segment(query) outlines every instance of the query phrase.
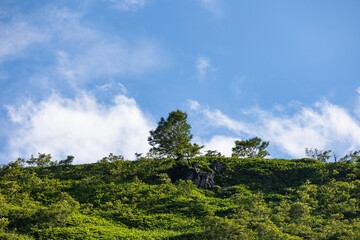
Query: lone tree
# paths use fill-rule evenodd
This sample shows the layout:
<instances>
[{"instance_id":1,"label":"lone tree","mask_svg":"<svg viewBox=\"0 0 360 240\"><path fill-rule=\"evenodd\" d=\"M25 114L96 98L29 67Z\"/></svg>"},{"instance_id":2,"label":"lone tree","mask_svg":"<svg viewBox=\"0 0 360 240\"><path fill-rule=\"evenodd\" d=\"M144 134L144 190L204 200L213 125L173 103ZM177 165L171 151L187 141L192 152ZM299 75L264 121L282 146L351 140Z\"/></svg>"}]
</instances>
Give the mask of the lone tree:
<instances>
[{"instance_id":1,"label":"lone tree","mask_svg":"<svg viewBox=\"0 0 360 240\"><path fill-rule=\"evenodd\" d=\"M181 160L187 157L188 163L190 158L195 156L200 153L200 149L203 147L195 143L193 144L191 143L192 135L190 131L191 127L187 122L187 113L178 110L170 113L166 120L162 117L156 129L150 131L150 135L148 139L149 144L153 147L149 151L159 155L163 157L173 158L177 160Z\"/></svg>"},{"instance_id":2,"label":"lone tree","mask_svg":"<svg viewBox=\"0 0 360 240\"><path fill-rule=\"evenodd\" d=\"M268 147L269 143L268 141L262 141L260 137L255 137L248 140L240 140L242 141L236 140L235 142L235 146L236 147L232 148L233 156L236 156L244 158L263 158L271 154L265 149Z\"/></svg>"}]
</instances>

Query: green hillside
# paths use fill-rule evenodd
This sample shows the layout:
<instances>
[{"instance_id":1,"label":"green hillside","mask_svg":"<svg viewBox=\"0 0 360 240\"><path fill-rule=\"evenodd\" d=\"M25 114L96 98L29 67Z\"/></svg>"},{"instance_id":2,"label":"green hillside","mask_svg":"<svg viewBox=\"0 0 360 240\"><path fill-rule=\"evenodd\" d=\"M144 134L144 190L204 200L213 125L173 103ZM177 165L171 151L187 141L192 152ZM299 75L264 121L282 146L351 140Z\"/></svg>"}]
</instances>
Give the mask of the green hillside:
<instances>
[{"instance_id":1,"label":"green hillside","mask_svg":"<svg viewBox=\"0 0 360 240\"><path fill-rule=\"evenodd\" d=\"M111 155L98 163L81 165L70 165L66 164L43 167L23 167L21 160L3 166L0 170L0 239L360 239L360 169L358 164L350 162L324 163L310 159L291 160L271 159L252 159L217 157L200 157L191 159L191 165L176 162L171 159L160 159L140 158L135 161L127 161L117 156ZM184 171L206 173L214 177L215 184L207 190L197 186L191 181L182 180ZM223 167L217 174L211 167L215 161Z\"/></svg>"}]
</instances>

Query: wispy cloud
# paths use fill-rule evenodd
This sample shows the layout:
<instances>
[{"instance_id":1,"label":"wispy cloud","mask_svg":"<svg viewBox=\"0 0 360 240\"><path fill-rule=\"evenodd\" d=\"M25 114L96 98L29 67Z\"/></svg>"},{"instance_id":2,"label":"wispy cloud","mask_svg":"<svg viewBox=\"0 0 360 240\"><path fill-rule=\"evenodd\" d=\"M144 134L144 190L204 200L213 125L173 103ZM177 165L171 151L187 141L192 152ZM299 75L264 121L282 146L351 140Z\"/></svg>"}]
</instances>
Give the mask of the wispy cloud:
<instances>
[{"instance_id":1,"label":"wispy cloud","mask_svg":"<svg viewBox=\"0 0 360 240\"><path fill-rule=\"evenodd\" d=\"M58 51L58 59L57 72L64 78L71 82L77 82L79 83L89 81L104 76L113 76L118 74L133 75L137 75L158 68L161 63L161 51L156 45L149 41L141 41L134 45L130 45L122 41L116 41L112 42L104 41L100 41L90 45L87 49L85 49L77 53L61 51Z\"/></svg>"},{"instance_id":2,"label":"wispy cloud","mask_svg":"<svg viewBox=\"0 0 360 240\"><path fill-rule=\"evenodd\" d=\"M202 112L210 122L209 122L212 126L219 127L224 127L240 134L240 133L244 132L249 133L251 129L248 125L240 121L239 121L232 119L228 116L217 109L216 110L204 109Z\"/></svg>"},{"instance_id":3,"label":"wispy cloud","mask_svg":"<svg viewBox=\"0 0 360 240\"><path fill-rule=\"evenodd\" d=\"M281 152L293 157L304 157L304 150L306 147L323 149L332 149L339 153L343 153L360 148L360 125L358 121L347 112L344 108L330 103L326 99L318 102L312 107L302 107L299 111L292 115L278 116L272 112L256 108L252 109L247 112L247 118L251 115L252 121L235 120L231 118L217 109L213 110L206 107L197 106L196 111L201 112L207 121L209 126L216 126L225 128L233 131L232 137L242 137L246 136L250 137L257 136L270 141L271 145Z\"/></svg>"},{"instance_id":4,"label":"wispy cloud","mask_svg":"<svg viewBox=\"0 0 360 240\"><path fill-rule=\"evenodd\" d=\"M103 1L111 2L114 8L115 8L121 11L136 11L141 8L142 8L146 5L147 1L148 0L105 0Z\"/></svg>"},{"instance_id":5,"label":"wispy cloud","mask_svg":"<svg viewBox=\"0 0 360 240\"><path fill-rule=\"evenodd\" d=\"M196 101L192 100L189 100L188 102L190 109L199 113L204 117L205 117L207 121L206 121L209 126L219 127L223 127L229 129L238 133L239 134L245 131L249 132L249 129L246 123L245 125L243 122L232 119L228 116L217 109L214 110L207 107L202 106L201 104Z\"/></svg>"},{"instance_id":6,"label":"wispy cloud","mask_svg":"<svg viewBox=\"0 0 360 240\"><path fill-rule=\"evenodd\" d=\"M221 7L220 0L198 0L203 7L207 10L213 14L218 17L222 16L223 12Z\"/></svg>"},{"instance_id":7,"label":"wispy cloud","mask_svg":"<svg viewBox=\"0 0 360 240\"><path fill-rule=\"evenodd\" d=\"M39 152L51 153L57 159L61 159L71 154L75 156L76 163L94 162L110 153L121 154L132 160L135 152L144 152L148 151L147 137L150 130L154 124L145 116L137 105L134 99L119 95L114 98L114 103L109 106L100 104L93 96L83 91L80 97L73 100L54 95L38 104L29 101L21 106L8 106L9 119L18 127L9 138L9 156L12 160L18 157L28 157Z\"/></svg>"},{"instance_id":8,"label":"wispy cloud","mask_svg":"<svg viewBox=\"0 0 360 240\"><path fill-rule=\"evenodd\" d=\"M357 98L357 103L355 107L355 110L354 111L358 118L360 118L360 87L358 87L357 90L358 95Z\"/></svg>"},{"instance_id":9,"label":"wispy cloud","mask_svg":"<svg viewBox=\"0 0 360 240\"><path fill-rule=\"evenodd\" d=\"M242 88L244 84L246 78L243 76L241 77L235 76L232 82L231 83L231 87L234 92L235 92L236 96L238 96L242 95L243 91Z\"/></svg>"},{"instance_id":10,"label":"wispy cloud","mask_svg":"<svg viewBox=\"0 0 360 240\"><path fill-rule=\"evenodd\" d=\"M128 91L124 85L122 83L118 82L115 81L111 79L111 81L102 85L96 86L97 90L104 93L115 92L126 95L128 92Z\"/></svg>"},{"instance_id":11,"label":"wispy cloud","mask_svg":"<svg viewBox=\"0 0 360 240\"><path fill-rule=\"evenodd\" d=\"M24 51L33 44L43 42L47 38L46 34L45 34L35 27L22 20L13 19L10 23L0 23L0 63L5 61L12 60L16 58L24 55Z\"/></svg>"},{"instance_id":12,"label":"wispy cloud","mask_svg":"<svg viewBox=\"0 0 360 240\"><path fill-rule=\"evenodd\" d=\"M191 110L199 110L201 106L199 103L199 102L192 100L188 100L188 104Z\"/></svg>"},{"instance_id":13,"label":"wispy cloud","mask_svg":"<svg viewBox=\"0 0 360 240\"><path fill-rule=\"evenodd\" d=\"M59 75L74 84L88 82L98 78L109 77L119 74L126 75L133 75L142 74L152 70L157 69L163 64L165 56L164 52L158 44L151 40L144 38L127 41L119 36L110 36L97 30L89 28L81 23L82 15L69 12L67 9L54 9L51 15L53 18L53 25L57 26L56 31L52 33L56 40L65 42L62 49L57 49L56 54L57 58L56 75ZM57 32L60 32L58 40L58 35Z\"/></svg>"},{"instance_id":14,"label":"wispy cloud","mask_svg":"<svg viewBox=\"0 0 360 240\"><path fill-rule=\"evenodd\" d=\"M57 82L64 86L64 79L71 88L77 89L94 84L98 84L111 77L122 75L141 75L158 69L165 65L165 52L157 42L145 37L128 39L90 27L85 24L86 13L72 11L67 8L61 8L51 5L34 10L35 14L18 17L23 21L12 19L5 24L0 25L0 62L10 60L15 57L21 56L26 60L30 61L34 56L25 50L31 46L37 46L37 61L46 62L35 71L35 76L26 76L35 82L39 78L38 87L56 86ZM131 2L127 4L141 4L141 2Z\"/></svg>"},{"instance_id":15,"label":"wispy cloud","mask_svg":"<svg viewBox=\"0 0 360 240\"><path fill-rule=\"evenodd\" d=\"M213 68L210 61L210 58L201 56L203 57L198 57L196 61L196 67L198 74L199 79L201 80L205 79L207 75L210 70L213 70Z\"/></svg>"}]
</instances>

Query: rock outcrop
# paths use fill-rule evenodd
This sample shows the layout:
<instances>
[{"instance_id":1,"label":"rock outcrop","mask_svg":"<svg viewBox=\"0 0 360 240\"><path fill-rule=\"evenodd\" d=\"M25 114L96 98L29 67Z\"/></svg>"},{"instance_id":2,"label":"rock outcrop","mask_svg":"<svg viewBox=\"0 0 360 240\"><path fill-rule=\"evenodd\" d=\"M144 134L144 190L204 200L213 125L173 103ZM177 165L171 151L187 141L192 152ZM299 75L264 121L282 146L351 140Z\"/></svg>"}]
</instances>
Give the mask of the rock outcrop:
<instances>
[{"instance_id":1,"label":"rock outcrop","mask_svg":"<svg viewBox=\"0 0 360 240\"><path fill-rule=\"evenodd\" d=\"M212 163L211 168L215 173L221 173L224 167L222 163L216 160Z\"/></svg>"},{"instance_id":2,"label":"rock outcrop","mask_svg":"<svg viewBox=\"0 0 360 240\"><path fill-rule=\"evenodd\" d=\"M185 180L189 180L191 181L200 188L204 189L208 189L213 187L215 184L215 174L221 173L221 172L223 168L223 164L218 161L214 161L211 166L212 171L214 172L205 172L203 171L198 169L198 162L193 163L191 168L187 166L181 165L179 165L171 169L168 173L170 177L172 182L174 182L180 179Z\"/></svg>"}]
</instances>

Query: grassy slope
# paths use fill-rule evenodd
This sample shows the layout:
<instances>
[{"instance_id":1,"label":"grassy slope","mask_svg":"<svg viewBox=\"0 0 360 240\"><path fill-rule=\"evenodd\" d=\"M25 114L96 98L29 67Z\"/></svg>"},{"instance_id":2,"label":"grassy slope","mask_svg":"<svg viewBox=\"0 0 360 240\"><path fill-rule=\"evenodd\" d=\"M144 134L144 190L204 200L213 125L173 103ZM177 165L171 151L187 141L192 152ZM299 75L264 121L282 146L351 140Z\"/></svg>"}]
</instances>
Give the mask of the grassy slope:
<instances>
[{"instance_id":1,"label":"grassy slope","mask_svg":"<svg viewBox=\"0 0 360 240\"><path fill-rule=\"evenodd\" d=\"M210 164L215 160L222 162L225 168L221 174L216 175L216 186L209 190L200 190L190 182L180 181L172 184L166 173L175 163L171 160L144 159L137 161L121 161L81 165L34 168L3 167L0 171L0 211L3 217L0 221L0 238L32 239L215 239L357 239L360 235L359 195L360 185L360 172L357 164L350 163L322 164L313 160L246 159L212 157L194 159L204 171L209 171Z\"/></svg>"}]
</instances>

